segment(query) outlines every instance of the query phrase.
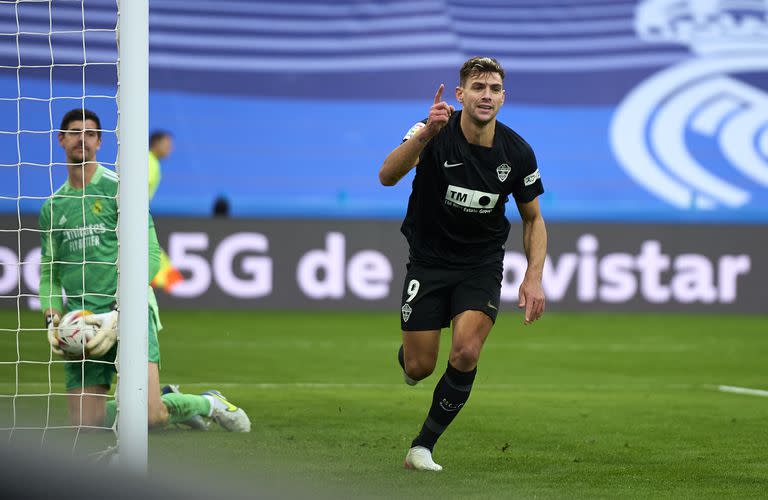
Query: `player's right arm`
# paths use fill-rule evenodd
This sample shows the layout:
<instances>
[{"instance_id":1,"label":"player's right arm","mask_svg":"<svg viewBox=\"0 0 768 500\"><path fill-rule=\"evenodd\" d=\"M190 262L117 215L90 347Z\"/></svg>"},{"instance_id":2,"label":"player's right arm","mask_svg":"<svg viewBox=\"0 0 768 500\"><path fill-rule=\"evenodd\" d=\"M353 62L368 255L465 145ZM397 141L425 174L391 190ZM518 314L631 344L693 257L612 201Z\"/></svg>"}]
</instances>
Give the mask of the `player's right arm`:
<instances>
[{"instance_id":1,"label":"player's right arm","mask_svg":"<svg viewBox=\"0 0 768 500\"><path fill-rule=\"evenodd\" d=\"M45 203L42 208L39 217L39 226L41 238L41 253L39 287L39 295L41 308L45 317L47 318L54 315L61 317L61 311L63 310L62 289L61 283L55 265L54 245L52 231L52 226L50 216L50 203Z\"/></svg>"},{"instance_id":2,"label":"player's right arm","mask_svg":"<svg viewBox=\"0 0 768 500\"><path fill-rule=\"evenodd\" d=\"M426 126L416 130L410 138L402 143L389 154L385 159L379 173L379 179L382 185L389 186L394 186L418 163L420 155L428 143L447 123L455 108L442 101L443 84L441 84L434 98L434 102L430 110Z\"/></svg>"},{"instance_id":3,"label":"player's right arm","mask_svg":"<svg viewBox=\"0 0 768 500\"><path fill-rule=\"evenodd\" d=\"M63 302L61 295L61 285L54 267L54 256L50 215L50 203L45 203L41 210L39 218L39 226L41 238L41 254L39 288L39 295L41 307L44 315L48 341L54 354L65 355L58 345L58 327L59 321L62 316Z\"/></svg>"}]
</instances>

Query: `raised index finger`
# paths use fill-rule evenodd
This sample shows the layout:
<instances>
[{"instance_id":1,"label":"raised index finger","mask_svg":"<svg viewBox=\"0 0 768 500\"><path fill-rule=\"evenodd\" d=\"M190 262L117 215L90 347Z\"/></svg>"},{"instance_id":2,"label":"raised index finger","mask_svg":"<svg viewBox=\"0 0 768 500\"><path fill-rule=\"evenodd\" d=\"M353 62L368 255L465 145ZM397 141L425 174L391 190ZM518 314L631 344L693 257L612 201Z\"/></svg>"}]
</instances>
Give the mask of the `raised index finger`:
<instances>
[{"instance_id":1,"label":"raised index finger","mask_svg":"<svg viewBox=\"0 0 768 500\"><path fill-rule=\"evenodd\" d=\"M437 91L437 92L434 98L434 104L438 104L442 100L441 96L444 89L444 84L441 84Z\"/></svg>"}]
</instances>

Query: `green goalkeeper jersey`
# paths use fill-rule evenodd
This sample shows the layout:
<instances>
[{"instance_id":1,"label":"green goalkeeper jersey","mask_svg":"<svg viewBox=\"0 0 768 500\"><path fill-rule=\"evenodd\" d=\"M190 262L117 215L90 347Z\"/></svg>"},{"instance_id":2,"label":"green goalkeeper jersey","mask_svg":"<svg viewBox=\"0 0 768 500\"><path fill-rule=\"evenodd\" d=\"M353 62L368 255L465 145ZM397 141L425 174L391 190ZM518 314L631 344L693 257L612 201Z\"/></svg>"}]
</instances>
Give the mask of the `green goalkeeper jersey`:
<instances>
[{"instance_id":1,"label":"green goalkeeper jersey","mask_svg":"<svg viewBox=\"0 0 768 500\"><path fill-rule=\"evenodd\" d=\"M74 189L67 180L44 204L39 215L39 228L42 239L39 296L43 311L52 308L64 312L62 290L67 298L66 310L87 309L97 313L108 311L116 298L118 270L117 202L118 178L116 173L98 164L89 184L83 189ZM149 259L148 282L158 271L160 260L160 249L151 215L149 221ZM159 327L159 318L155 295L149 286L149 306Z\"/></svg>"}]
</instances>

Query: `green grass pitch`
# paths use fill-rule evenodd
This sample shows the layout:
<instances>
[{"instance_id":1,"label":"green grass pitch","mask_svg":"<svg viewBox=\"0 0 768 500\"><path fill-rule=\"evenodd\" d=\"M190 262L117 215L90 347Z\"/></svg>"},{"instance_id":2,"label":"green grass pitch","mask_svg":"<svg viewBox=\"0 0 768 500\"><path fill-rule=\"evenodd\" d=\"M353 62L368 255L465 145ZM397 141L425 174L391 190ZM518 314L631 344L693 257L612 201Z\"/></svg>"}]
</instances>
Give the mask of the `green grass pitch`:
<instances>
[{"instance_id":1,"label":"green grass pitch","mask_svg":"<svg viewBox=\"0 0 768 500\"><path fill-rule=\"evenodd\" d=\"M150 434L150 467L171 463L196 468L203 475L225 470L244 488L289 482L316 491L336 492L343 497L424 498L760 498L768 494L768 397L718 391L720 385L768 390L768 316L645 314L597 314L549 313L533 326L524 326L518 313L502 313L484 349L471 400L437 445L434 457L446 469L438 475L403 471L402 460L427 411L432 390L446 363L451 334L445 331L437 372L416 387L405 386L395 358L400 336L397 313L197 312L163 311L161 383L178 383L186 393L217 388L248 411L254 425L250 435L233 435L216 428L206 433L172 429ZM0 362L47 359L44 332L0 332ZM47 392L48 366L31 364L0 364L0 394L14 394L18 368L20 392ZM44 398L16 398L17 419L42 419ZM12 398L1 398L0 421L4 427L12 420ZM16 311L1 311L0 329L16 329ZM39 313L22 313L21 328L40 328ZM51 423L63 422L63 398L54 398ZM62 390L60 368L53 366L54 390Z\"/></svg>"}]
</instances>

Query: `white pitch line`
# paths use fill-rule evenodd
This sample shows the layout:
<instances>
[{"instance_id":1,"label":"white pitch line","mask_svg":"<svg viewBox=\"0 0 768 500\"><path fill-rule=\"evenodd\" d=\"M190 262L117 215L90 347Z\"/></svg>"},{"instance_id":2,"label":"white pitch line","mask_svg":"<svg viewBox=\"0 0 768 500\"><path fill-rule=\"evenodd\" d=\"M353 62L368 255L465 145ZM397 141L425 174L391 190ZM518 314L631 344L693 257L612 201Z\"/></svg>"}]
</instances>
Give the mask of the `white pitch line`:
<instances>
[{"instance_id":1,"label":"white pitch line","mask_svg":"<svg viewBox=\"0 0 768 500\"><path fill-rule=\"evenodd\" d=\"M581 384L519 383L477 383L476 388L486 390L500 390L523 391L530 390L575 391L638 391L679 390L683 391L698 390L724 390L720 387L731 387L700 384L654 384L650 383L596 384L585 383ZM281 382L272 383L244 382L221 382L209 381L181 382L182 387L235 389L268 390L291 389L400 389L413 390L425 389L432 390L436 379L413 387L407 387L403 382L385 383ZM0 398L11 397L16 388L29 391L34 388L44 392L33 394L19 394L19 396L26 396L65 395L57 391L58 384L52 384L53 392L48 393L48 384L44 382L39 383L31 382L20 382L16 384L8 384L0 383ZM765 393L759 395L768 395L768 391L761 391L752 389L734 388L744 391L755 391Z\"/></svg>"},{"instance_id":2,"label":"white pitch line","mask_svg":"<svg viewBox=\"0 0 768 500\"><path fill-rule=\"evenodd\" d=\"M592 390L615 391L638 391L671 390L688 390L705 388L707 386L688 384L646 384L642 383L634 384L539 384L535 383L487 384L482 383L475 386L479 388L493 390ZM421 389L425 388L432 391L435 381L427 382L413 387L407 387L403 382L391 383L313 383L309 382L283 383L262 383L192 382L182 383L183 386L258 389L288 389L292 388L309 389L392 389L404 388L408 390Z\"/></svg>"},{"instance_id":3,"label":"white pitch line","mask_svg":"<svg viewBox=\"0 0 768 500\"><path fill-rule=\"evenodd\" d=\"M764 390L747 388L734 386L720 385L716 389L722 392L727 392L739 394L759 396L768 397L768 391Z\"/></svg>"}]
</instances>

